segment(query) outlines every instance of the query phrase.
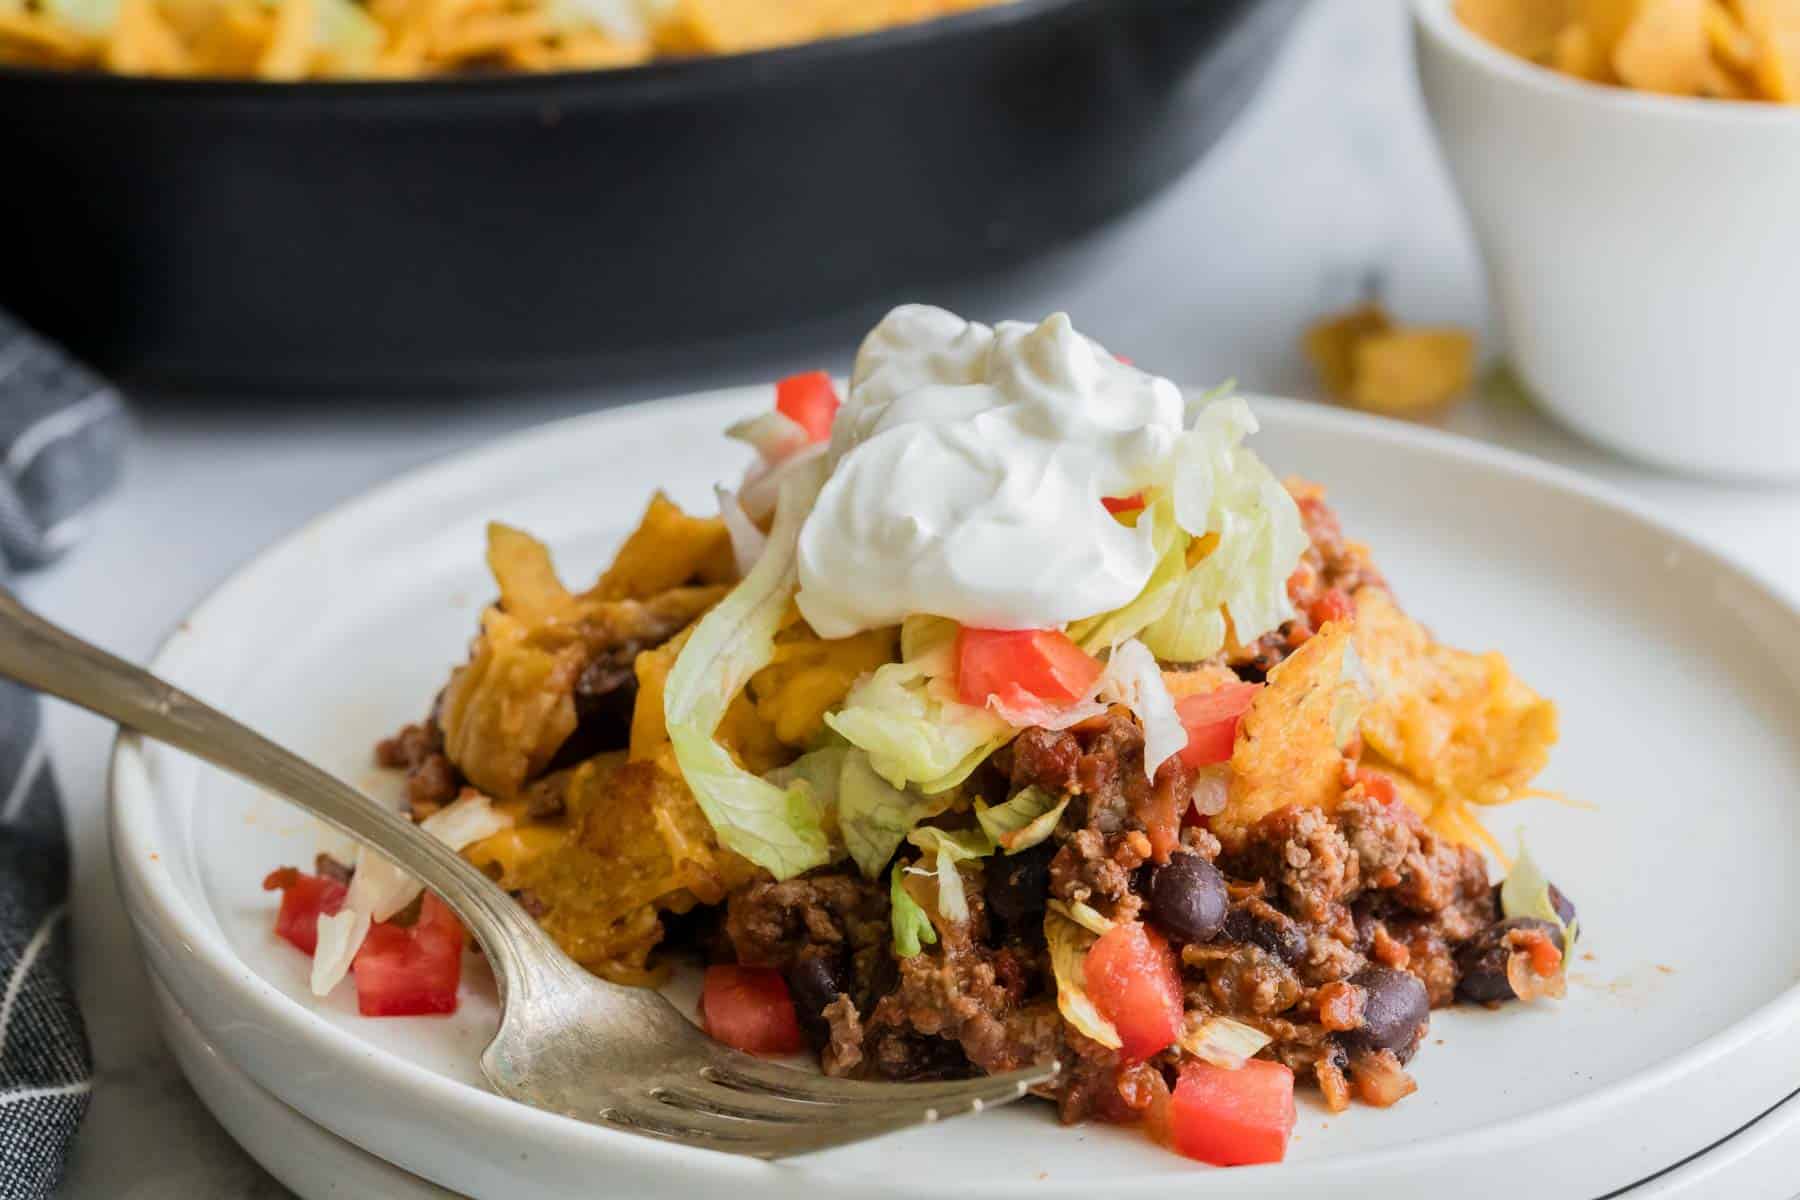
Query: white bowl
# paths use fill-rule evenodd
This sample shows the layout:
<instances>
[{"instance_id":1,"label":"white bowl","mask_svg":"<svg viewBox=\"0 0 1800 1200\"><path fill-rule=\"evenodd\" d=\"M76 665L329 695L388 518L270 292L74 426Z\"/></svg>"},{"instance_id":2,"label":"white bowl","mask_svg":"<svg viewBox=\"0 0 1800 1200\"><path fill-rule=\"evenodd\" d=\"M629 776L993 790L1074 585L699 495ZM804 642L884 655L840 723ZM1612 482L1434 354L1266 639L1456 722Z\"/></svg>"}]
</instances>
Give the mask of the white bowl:
<instances>
[{"instance_id":1,"label":"white bowl","mask_svg":"<svg viewBox=\"0 0 1800 1200\"><path fill-rule=\"evenodd\" d=\"M1665 97L1587 84L1528 63L1487 44L1460 24L1448 0L1413 0L1417 63L1424 96L1485 257L1495 306L1512 363L1550 411L1578 432L1623 454L1660 466L1714 476L1767 479L1800 477L1800 111L1778 105Z\"/></svg>"},{"instance_id":2,"label":"white bowl","mask_svg":"<svg viewBox=\"0 0 1800 1200\"><path fill-rule=\"evenodd\" d=\"M1560 702L1564 737L1542 782L1578 802L1526 801L1490 815L1503 843L1528 826L1534 852L1579 903L1585 940L1565 1001L1493 1011L1465 1008L1433 1014L1430 1045L1412 1063L1421 1091L1389 1111L1360 1106L1335 1116L1307 1094L1287 1163L1215 1172L1157 1150L1138 1133L1102 1127L1057 1130L1047 1104L1024 1104L777 1165L645 1140L514 1104L483 1087L477 1058L497 1019L492 977L471 963L454 1017L360 1019L347 987L323 1002L308 993L306 960L272 933L275 899L258 886L272 866L308 862L320 845L315 824L274 798L135 735L120 739L112 775L111 840L122 896L155 978L218 1054L303 1118L408 1171L480 1200L592 1200L596 1195L785 1200L801 1196L1047 1200L1381 1196L1386 1200L1589 1200L1635 1183L1725 1137L1800 1087L1800 712L1800 609L1712 551L1570 473L1431 431L1313 406L1258 400L1258 448L1277 469L1325 481L1349 531L1368 542L1409 607L1453 644L1503 647L1521 674ZM657 486L684 504L708 504L713 481L741 472L749 452L718 436L725 424L770 404L766 386L601 413L537 430L407 476L314 522L248 564L184 622L158 655L153 669L372 792L393 799L398 780L372 766L371 742L421 713L465 647L479 607L493 592L481 555L485 521L503 519L545 536L571 580L596 572Z\"/></svg>"}]
</instances>

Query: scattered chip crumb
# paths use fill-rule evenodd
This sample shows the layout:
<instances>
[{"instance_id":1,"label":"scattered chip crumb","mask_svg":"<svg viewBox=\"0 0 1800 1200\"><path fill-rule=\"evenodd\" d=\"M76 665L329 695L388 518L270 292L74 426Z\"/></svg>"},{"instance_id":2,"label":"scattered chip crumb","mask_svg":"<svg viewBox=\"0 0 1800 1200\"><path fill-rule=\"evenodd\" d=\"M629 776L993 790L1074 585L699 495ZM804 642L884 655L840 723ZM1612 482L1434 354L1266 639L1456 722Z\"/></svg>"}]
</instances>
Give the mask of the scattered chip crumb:
<instances>
[{"instance_id":1,"label":"scattered chip crumb","mask_svg":"<svg viewBox=\"0 0 1800 1200\"><path fill-rule=\"evenodd\" d=\"M1364 411L1400 416L1418 415L1443 408L1468 390L1474 375L1475 340L1469 332L1453 327L1398 325L1379 304L1366 303L1316 322L1304 333L1303 348L1327 394Z\"/></svg>"},{"instance_id":2,"label":"scattered chip crumb","mask_svg":"<svg viewBox=\"0 0 1800 1200\"><path fill-rule=\"evenodd\" d=\"M1675 973L1675 969L1670 966L1662 964L1655 964L1655 969L1659 972L1666 975L1671 975Z\"/></svg>"}]
</instances>

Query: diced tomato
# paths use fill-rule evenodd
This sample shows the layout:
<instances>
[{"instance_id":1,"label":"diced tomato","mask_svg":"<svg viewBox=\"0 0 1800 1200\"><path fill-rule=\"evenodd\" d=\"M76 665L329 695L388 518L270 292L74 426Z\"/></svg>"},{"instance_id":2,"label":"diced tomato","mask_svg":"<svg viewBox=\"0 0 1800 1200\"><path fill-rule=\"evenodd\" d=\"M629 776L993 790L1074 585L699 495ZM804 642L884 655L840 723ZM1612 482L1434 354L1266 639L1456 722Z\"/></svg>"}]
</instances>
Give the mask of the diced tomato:
<instances>
[{"instance_id":1,"label":"diced tomato","mask_svg":"<svg viewBox=\"0 0 1800 1200\"><path fill-rule=\"evenodd\" d=\"M1210 692L1185 697L1176 703L1177 714L1188 733L1188 743L1180 753L1182 761L1192 767L1200 767L1228 761L1231 757L1239 723L1262 685L1253 683L1233 683Z\"/></svg>"},{"instance_id":2,"label":"diced tomato","mask_svg":"<svg viewBox=\"0 0 1800 1200\"><path fill-rule=\"evenodd\" d=\"M1293 1072L1284 1065L1254 1058L1236 1070L1228 1070L1197 1060L1184 1061L1170 1107L1174 1149L1183 1155L1219 1166L1281 1162L1296 1119Z\"/></svg>"},{"instance_id":3,"label":"diced tomato","mask_svg":"<svg viewBox=\"0 0 1800 1200\"><path fill-rule=\"evenodd\" d=\"M263 882L264 891L282 890L282 898L275 925L276 933L307 955L316 953L318 916L334 914L341 908L347 889L344 884L326 877L304 873L293 867L284 867L270 873Z\"/></svg>"},{"instance_id":4,"label":"diced tomato","mask_svg":"<svg viewBox=\"0 0 1800 1200\"><path fill-rule=\"evenodd\" d=\"M1128 1061L1143 1061L1173 1044L1182 1031L1183 995L1175 953L1158 933L1139 922L1121 922L1099 938L1087 952L1084 967L1084 984L1097 1010L1119 1031L1122 1056Z\"/></svg>"},{"instance_id":5,"label":"diced tomato","mask_svg":"<svg viewBox=\"0 0 1800 1200\"><path fill-rule=\"evenodd\" d=\"M1024 708L1040 705L1065 705L1079 699L1099 677L1103 669L1100 662L1079 648L1065 633L1053 630L986 630L963 627L958 634L958 697L966 704L983 706L992 695L1011 707Z\"/></svg>"},{"instance_id":6,"label":"diced tomato","mask_svg":"<svg viewBox=\"0 0 1800 1200\"><path fill-rule=\"evenodd\" d=\"M828 372L815 371L782 379L776 384L776 409L804 428L811 442L823 442L830 438L832 427L840 402Z\"/></svg>"},{"instance_id":7,"label":"diced tomato","mask_svg":"<svg viewBox=\"0 0 1800 1200\"><path fill-rule=\"evenodd\" d=\"M1392 778L1385 774L1366 768L1357 768L1353 779L1362 786L1364 793L1373 801L1384 806L1395 804L1399 800L1397 788Z\"/></svg>"},{"instance_id":8,"label":"diced tomato","mask_svg":"<svg viewBox=\"0 0 1800 1200\"><path fill-rule=\"evenodd\" d=\"M1110 513L1119 514L1143 509L1147 503L1144 493L1140 491L1131 495L1122 497L1102 497L1101 503Z\"/></svg>"},{"instance_id":9,"label":"diced tomato","mask_svg":"<svg viewBox=\"0 0 1800 1200\"><path fill-rule=\"evenodd\" d=\"M1319 595L1308 607L1307 614L1310 624L1316 629L1322 628L1327 622L1347 620L1354 616L1354 607L1348 594L1342 588L1331 588Z\"/></svg>"},{"instance_id":10,"label":"diced tomato","mask_svg":"<svg viewBox=\"0 0 1800 1200\"><path fill-rule=\"evenodd\" d=\"M363 1016L403 1016L452 1013L456 1010L465 932L445 902L429 892L423 896L419 917L410 928L383 922L372 926L353 963L359 1011Z\"/></svg>"},{"instance_id":11,"label":"diced tomato","mask_svg":"<svg viewBox=\"0 0 1800 1200\"><path fill-rule=\"evenodd\" d=\"M716 964L705 969L701 1002L704 1026L709 1035L741 1051L761 1055L787 1055L799 1052L805 1045L791 997L780 970Z\"/></svg>"}]
</instances>

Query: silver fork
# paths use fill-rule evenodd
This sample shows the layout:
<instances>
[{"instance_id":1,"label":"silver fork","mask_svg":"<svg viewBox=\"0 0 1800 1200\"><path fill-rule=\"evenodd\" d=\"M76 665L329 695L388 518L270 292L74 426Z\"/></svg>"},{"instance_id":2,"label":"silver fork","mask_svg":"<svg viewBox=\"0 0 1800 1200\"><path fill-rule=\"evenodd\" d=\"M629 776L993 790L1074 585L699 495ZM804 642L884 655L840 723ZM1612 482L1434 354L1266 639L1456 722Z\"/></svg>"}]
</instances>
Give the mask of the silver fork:
<instances>
[{"instance_id":1,"label":"silver fork","mask_svg":"<svg viewBox=\"0 0 1800 1200\"><path fill-rule=\"evenodd\" d=\"M84 708L212 763L283 797L381 852L440 895L475 934L496 974L503 1013L500 1027L481 1059L486 1078L501 1095L542 1109L664 1140L769 1159L807 1153L1010 1102L1055 1076L1056 1064L960 1082L902 1084L839 1080L785 1068L728 1049L705 1036L658 993L604 982L568 958L509 895L455 852L329 774L150 674L41 620L0 588L0 674Z\"/></svg>"}]
</instances>

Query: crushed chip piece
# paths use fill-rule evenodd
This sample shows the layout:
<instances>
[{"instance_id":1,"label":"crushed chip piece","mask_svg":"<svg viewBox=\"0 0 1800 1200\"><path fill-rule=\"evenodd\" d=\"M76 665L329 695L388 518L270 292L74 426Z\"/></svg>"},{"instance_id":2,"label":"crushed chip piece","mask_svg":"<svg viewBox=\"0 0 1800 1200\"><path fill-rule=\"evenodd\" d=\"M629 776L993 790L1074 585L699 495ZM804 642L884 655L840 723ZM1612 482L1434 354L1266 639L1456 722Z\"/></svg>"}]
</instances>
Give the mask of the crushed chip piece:
<instances>
[{"instance_id":1,"label":"crushed chip piece","mask_svg":"<svg viewBox=\"0 0 1800 1200\"><path fill-rule=\"evenodd\" d=\"M1378 304L1366 304L1316 323L1306 333L1302 345L1328 393L1366 411L1395 415L1411 415L1445 405L1467 390L1473 374L1475 345L1471 334L1451 327L1398 327Z\"/></svg>"}]
</instances>

